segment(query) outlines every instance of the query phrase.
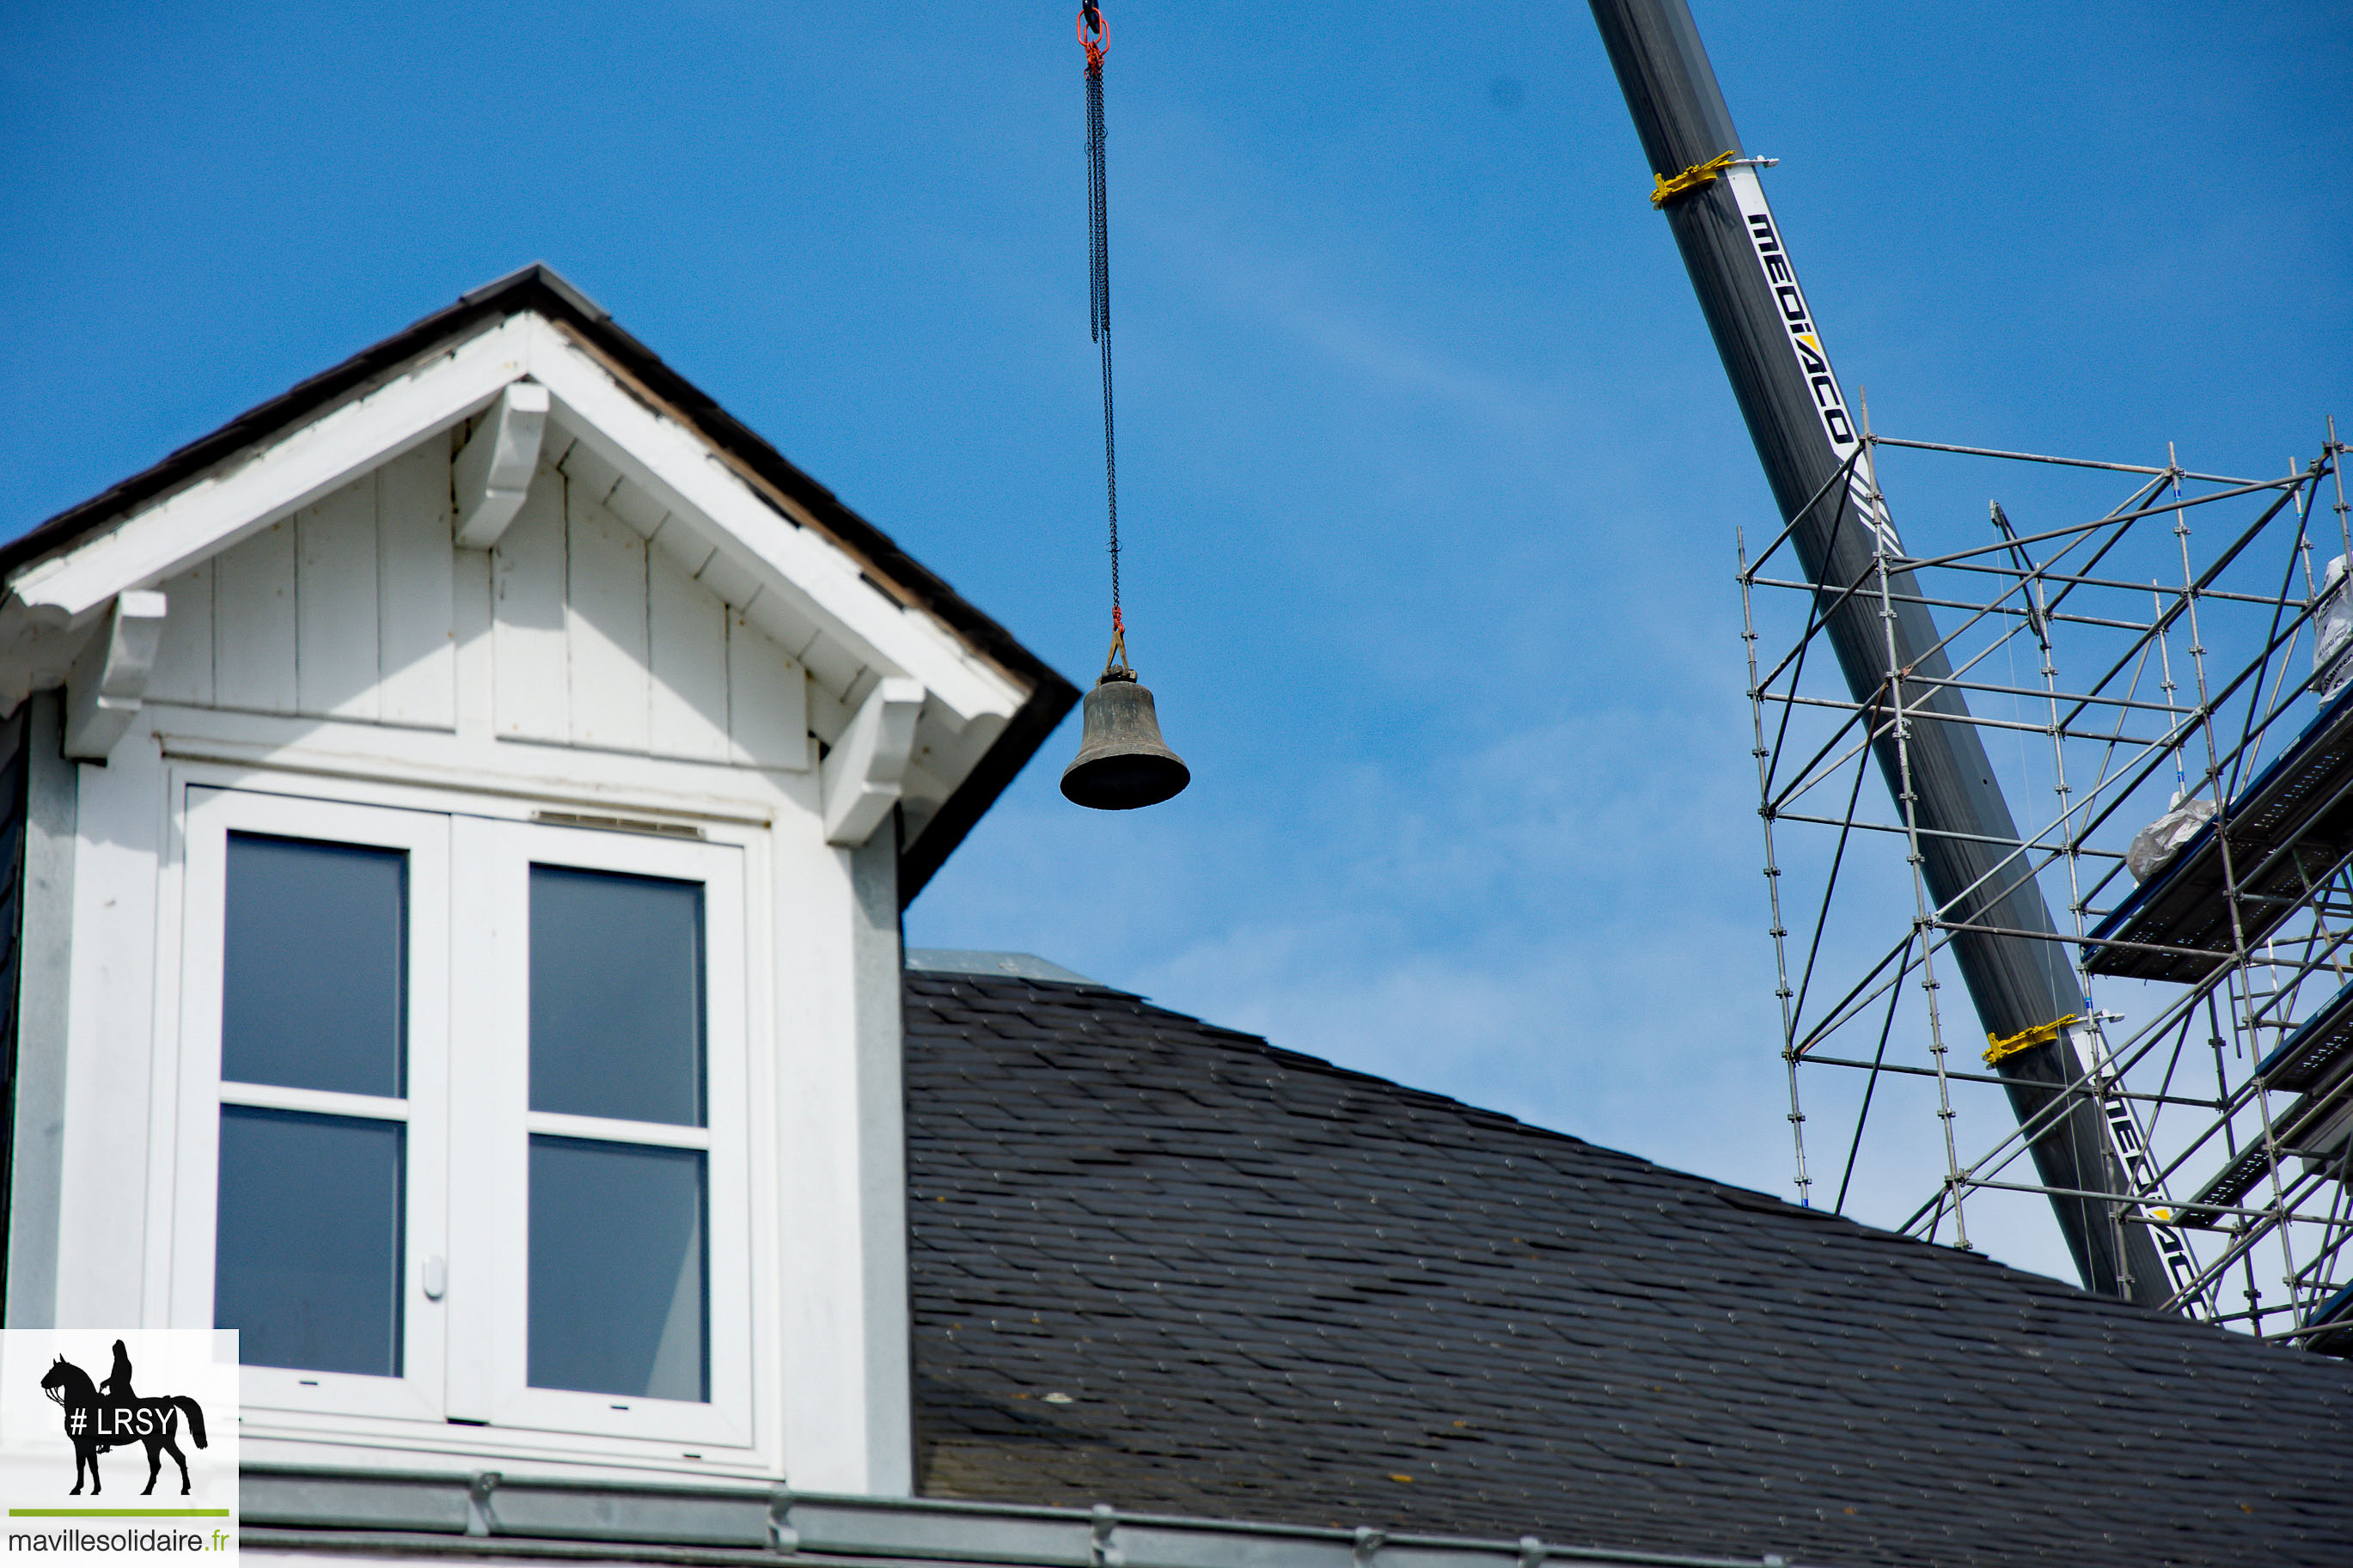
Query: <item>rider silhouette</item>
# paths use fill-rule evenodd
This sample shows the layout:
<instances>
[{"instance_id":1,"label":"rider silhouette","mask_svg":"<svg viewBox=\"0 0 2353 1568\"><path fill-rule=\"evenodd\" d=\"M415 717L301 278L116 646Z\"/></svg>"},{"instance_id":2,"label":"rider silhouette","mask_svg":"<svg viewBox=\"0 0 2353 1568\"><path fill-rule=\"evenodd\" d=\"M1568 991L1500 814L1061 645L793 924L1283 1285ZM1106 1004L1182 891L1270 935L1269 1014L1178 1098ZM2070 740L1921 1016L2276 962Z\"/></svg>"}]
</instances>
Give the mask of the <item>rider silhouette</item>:
<instances>
[{"instance_id":1,"label":"rider silhouette","mask_svg":"<svg viewBox=\"0 0 2353 1568\"><path fill-rule=\"evenodd\" d=\"M119 1339L114 1342L112 1364L109 1376L101 1385L101 1391L109 1399L128 1402L136 1399L132 1382L132 1369L124 1342Z\"/></svg>"}]
</instances>

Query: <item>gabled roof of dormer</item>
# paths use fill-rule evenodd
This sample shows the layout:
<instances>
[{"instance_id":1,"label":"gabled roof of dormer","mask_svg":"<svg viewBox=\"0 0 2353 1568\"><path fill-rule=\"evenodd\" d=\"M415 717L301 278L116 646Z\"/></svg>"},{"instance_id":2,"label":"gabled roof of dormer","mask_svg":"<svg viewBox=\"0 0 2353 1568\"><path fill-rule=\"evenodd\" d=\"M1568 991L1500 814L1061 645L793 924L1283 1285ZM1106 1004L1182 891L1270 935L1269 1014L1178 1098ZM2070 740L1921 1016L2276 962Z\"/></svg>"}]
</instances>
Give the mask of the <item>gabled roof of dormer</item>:
<instances>
[{"instance_id":1,"label":"gabled roof of dormer","mask_svg":"<svg viewBox=\"0 0 2353 1568\"><path fill-rule=\"evenodd\" d=\"M1077 700L1076 689L1013 637L665 363L554 270L537 263L475 290L0 547L0 684L10 699L63 682L121 595L154 586L322 495L362 469L484 414L518 381L545 387L554 421L596 450L637 498L656 542L725 563L707 577L819 675L829 665L839 701L852 711L881 679L911 678L925 689L899 877L902 901L919 889Z\"/></svg>"}]
</instances>

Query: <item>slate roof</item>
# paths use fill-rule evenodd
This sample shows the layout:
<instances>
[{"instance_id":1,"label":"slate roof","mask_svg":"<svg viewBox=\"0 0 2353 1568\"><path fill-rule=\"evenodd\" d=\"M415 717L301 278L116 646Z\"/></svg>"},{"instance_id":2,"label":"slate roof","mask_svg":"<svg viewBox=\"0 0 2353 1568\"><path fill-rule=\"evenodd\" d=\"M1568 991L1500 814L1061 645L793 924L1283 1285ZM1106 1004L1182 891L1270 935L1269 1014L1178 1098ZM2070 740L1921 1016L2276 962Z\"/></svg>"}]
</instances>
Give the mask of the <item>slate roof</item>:
<instances>
[{"instance_id":1,"label":"slate roof","mask_svg":"<svg viewBox=\"0 0 2353 1568\"><path fill-rule=\"evenodd\" d=\"M923 972L906 979L908 1142L919 1488L923 1495L1494 1537L1832 1563L2348 1563L2353 1552L2353 1365L2228 1334L1957 1252L1826 1216L1269 1046L1094 984Z\"/></svg>"}]
</instances>

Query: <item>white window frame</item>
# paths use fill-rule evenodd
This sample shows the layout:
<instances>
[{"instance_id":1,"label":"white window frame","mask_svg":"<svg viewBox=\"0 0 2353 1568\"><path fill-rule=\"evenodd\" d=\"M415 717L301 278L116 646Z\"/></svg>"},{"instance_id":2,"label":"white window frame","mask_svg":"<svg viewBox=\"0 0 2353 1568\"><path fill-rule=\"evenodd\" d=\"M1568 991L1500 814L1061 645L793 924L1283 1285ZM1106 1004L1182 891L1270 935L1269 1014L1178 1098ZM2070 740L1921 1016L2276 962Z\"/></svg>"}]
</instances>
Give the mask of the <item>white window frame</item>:
<instances>
[{"instance_id":1,"label":"white window frame","mask_svg":"<svg viewBox=\"0 0 2353 1568\"><path fill-rule=\"evenodd\" d=\"M429 1261L445 1256L448 1024L449 817L445 815L192 786L185 818L182 1110L176 1164L172 1321L213 1323L220 1114L225 1103L405 1122L402 1373L396 1377L247 1365L242 1372L242 1401L248 1407L439 1420L446 1345L446 1317L424 1291ZM404 851L406 856L407 1007L403 1100L281 1087L224 1083L220 1076L227 839L236 831Z\"/></svg>"},{"instance_id":2,"label":"white window frame","mask_svg":"<svg viewBox=\"0 0 2353 1568\"><path fill-rule=\"evenodd\" d=\"M459 1008L489 1018L498 1048L462 1053L453 1075L453 1189L488 1196L453 1215L458 1246L476 1268L494 1268L489 1289L452 1307L460 1337L488 1350L452 1365L449 1414L506 1427L747 1447L752 1441L752 1307L745 931L747 915L742 851L734 846L514 822L460 822L460 861L483 879L491 930L460 984ZM710 1401L706 1404L532 1387L528 1383L529 1138L533 1132L706 1151L705 1297ZM529 872L534 863L700 882L704 887L705 1126L674 1127L534 1112L529 1109Z\"/></svg>"},{"instance_id":3,"label":"white window frame","mask_svg":"<svg viewBox=\"0 0 2353 1568\"><path fill-rule=\"evenodd\" d=\"M174 1159L169 1321L213 1321L220 1106L226 1102L406 1121L402 1375L393 1378L247 1365L243 1370L245 1406L330 1417L387 1417L428 1422L440 1437L478 1422L487 1437L565 1436L744 1449L754 1447L754 1229L750 1118L754 1091L747 940L754 929L744 844L607 832L469 814L461 804L370 805L189 781L185 793L178 1138ZM407 852L408 1018L406 1102L269 1086L225 1085L220 1077L227 836L235 830ZM693 1404L528 1386L528 1142L533 1131L707 1150L705 1263L710 1402ZM701 882L704 886L705 1126L670 1128L533 1113L528 1109L529 868L533 862ZM428 1267L440 1292L426 1295Z\"/></svg>"}]
</instances>

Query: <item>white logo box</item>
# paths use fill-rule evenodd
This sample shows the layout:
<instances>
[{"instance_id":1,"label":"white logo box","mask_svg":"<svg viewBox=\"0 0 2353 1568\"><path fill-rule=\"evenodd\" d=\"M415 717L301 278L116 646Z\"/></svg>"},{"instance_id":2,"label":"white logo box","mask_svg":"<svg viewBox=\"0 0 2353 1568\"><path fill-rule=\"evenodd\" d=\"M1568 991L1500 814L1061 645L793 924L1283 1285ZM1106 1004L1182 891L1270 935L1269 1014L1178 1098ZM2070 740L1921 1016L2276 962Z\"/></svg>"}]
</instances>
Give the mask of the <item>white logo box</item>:
<instances>
[{"instance_id":1,"label":"white logo box","mask_svg":"<svg viewBox=\"0 0 2353 1568\"><path fill-rule=\"evenodd\" d=\"M237 1514L238 1348L234 1330L0 1330L0 1563L53 1562L69 1552L87 1562L198 1558L216 1561L236 1552ZM120 1341L127 1355L135 1401L128 1405L106 1393ZM90 1453L98 1472L96 1489L69 1426L76 1423L102 1448ZM185 1460L187 1489L184 1495L181 1466L168 1450L174 1446ZM159 1466L148 1492L151 1436ZM206 1442L199 1446L191 1402L199 1412ZM62 1401L43 1389L45 1379L54 1384Z\"/></svg>"}]
</instances>

